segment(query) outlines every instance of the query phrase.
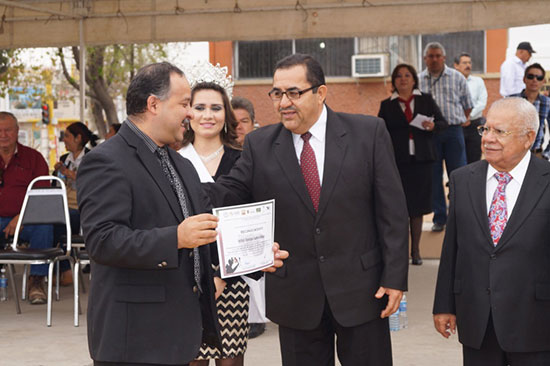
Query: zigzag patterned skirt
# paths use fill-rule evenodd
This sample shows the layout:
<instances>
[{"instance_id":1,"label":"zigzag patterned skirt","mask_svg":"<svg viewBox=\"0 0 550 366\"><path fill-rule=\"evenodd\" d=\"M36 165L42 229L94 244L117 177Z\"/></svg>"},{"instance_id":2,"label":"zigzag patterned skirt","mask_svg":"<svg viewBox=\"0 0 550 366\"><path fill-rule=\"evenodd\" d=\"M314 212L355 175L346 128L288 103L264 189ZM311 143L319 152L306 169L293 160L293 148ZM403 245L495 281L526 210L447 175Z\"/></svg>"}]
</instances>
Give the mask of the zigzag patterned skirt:
<instances>
[{"instance_id":1,"label":"zigzag patterned skirt","mask_svg":"<svg viewBox=\"0 0 550 366\"><path fill-rule=\"evenodd\" d=\"M249 287L243 279L239 277L228 284L216 302L218 318L221 330L222 346L221 350L216 347L211 347L203 344L196 359L201 360L228 358L233 358L242 354L246 351L248 336L249 289Z\"/></svg>"}]
</instances>

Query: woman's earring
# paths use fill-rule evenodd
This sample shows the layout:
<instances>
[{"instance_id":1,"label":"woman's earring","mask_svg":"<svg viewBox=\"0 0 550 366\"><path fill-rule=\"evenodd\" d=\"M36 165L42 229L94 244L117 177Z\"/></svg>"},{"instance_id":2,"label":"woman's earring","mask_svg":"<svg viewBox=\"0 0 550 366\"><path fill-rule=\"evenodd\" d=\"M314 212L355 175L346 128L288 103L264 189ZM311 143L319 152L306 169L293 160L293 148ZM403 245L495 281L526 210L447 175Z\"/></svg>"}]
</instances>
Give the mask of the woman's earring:
<instances>
[{"instance_id":1,"label":"woman's earring","mask_svg":"<svg viewBox=\"0 0 550 366\"><path fill-rule=\"evenodd\" d=\"M227 122L224 122L224 131L227 135Z\"/></svg>"}]
</instances>

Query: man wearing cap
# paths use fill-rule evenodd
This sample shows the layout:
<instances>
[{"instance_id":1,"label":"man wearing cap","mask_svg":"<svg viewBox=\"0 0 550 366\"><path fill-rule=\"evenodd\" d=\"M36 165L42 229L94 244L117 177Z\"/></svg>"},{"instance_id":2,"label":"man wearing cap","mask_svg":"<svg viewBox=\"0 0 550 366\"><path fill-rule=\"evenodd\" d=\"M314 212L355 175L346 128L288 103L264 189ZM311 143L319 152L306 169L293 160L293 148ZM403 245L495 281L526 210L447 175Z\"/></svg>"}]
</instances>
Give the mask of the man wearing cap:
<instances>
[{"instance_id":1,"label":"man wearing cap","mask_svg":"<svg viewBox=\"0 0 550 366\"><path fill-rule=\"evenodd\" d=\"M523 80L524 74L527 64L533 53L535 52L529 42L521 42L518 46L515 55L506 59L501 66L500 72L501 76L500 83L500 94L504 97L510 96L521 92L525 87Z\"/></svg>"}]
</instances>

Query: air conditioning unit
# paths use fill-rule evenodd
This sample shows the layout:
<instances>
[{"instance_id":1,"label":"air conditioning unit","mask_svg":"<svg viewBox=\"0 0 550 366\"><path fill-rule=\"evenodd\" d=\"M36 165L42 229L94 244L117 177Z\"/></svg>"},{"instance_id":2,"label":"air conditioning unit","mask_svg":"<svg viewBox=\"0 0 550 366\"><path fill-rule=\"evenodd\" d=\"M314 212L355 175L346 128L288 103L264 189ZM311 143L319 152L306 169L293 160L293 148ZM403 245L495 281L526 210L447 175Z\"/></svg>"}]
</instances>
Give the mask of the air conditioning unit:
<instances>
[{"instance_id":1,"label":"air conditioning unit","mask_svg":"<svg viewBox=\"0 0 550 366\"><path fill-rule=\"evenodd\" d=\"M387 54L367 54L365 55L352 55L352 77L382 77L387 76Z\"/></svg>"}]
</instances>

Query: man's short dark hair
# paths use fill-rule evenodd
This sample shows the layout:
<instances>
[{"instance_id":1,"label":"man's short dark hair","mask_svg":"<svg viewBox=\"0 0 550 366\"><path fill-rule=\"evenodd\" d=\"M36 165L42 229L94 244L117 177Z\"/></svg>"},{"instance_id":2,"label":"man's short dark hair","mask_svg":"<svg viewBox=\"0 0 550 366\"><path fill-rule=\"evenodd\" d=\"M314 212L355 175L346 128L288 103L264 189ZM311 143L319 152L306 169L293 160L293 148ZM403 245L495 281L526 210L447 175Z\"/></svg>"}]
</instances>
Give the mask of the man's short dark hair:
<instances>
[{"instance_id":1,"label":"man's short dark hair","mask_svg":"<svg viewBox=\"0 0 550 366\"><path fill-rule=\"evenodd\" d=\"M170 90L170 79L172 72L183 77L184 73L179 68L167 62L148 64L140 69L131 81L127 91L126 102L127 115L134 115L142 113L147 109L147 100L149 96L153 95L164 101L167 98Z\"/></svg>"},{"instance_id":2,"label":"man's short dark hair","mask_svg":"<svg viewBox=\"0 0 550 366\"><path fill-rule=\"evenodd\" d=\"M274 72L280 69L288 69L298 65L302 65L306 67L306 78L311 86L316 86L325 85L325 78L323 70L319 62L310 55L308 54L296 53L291 55L284 58L277 62ZM316 93L317 89L314 89L313 92Z\"/></svg>"},{"instance_id":3,"label":"man's short dark hair","mask_svg":"<svg viewBox=\"0 0 550 366\"><path fill-rule=\"evenodd\" d=\"M454 64L460 64L460 59L463 57L467 57L471 59L472 58L470 54L465 52L463 52L454 58Z\"/></svg>"},{"instance_id":4,"label":"man's short dark hair","mask_svg":"<svg viewBox=\"0 0 550 366\"><path fill-rule=\"evenodd\" d=\"M526 68L524 73L524 77L528 77L526 76L528 75L530 70L535 69L541 70L543 77L546 77L546 73L544 68L543 68L541 64L537 63L533 63Z\"/></svg>"},{"instance_id":5,"label":"man's short dark hair","mask_svg":"<svg viewBox=\"0 0 550 366\"><path fill-rule=\"evenodd\" d=\"M231 103L233 110L239 109L243 109L247 111L253 123L255 122L255 114L254 107L251 101L243 97L233 97L231 101Z\"/></svg>"}]
</instances>

